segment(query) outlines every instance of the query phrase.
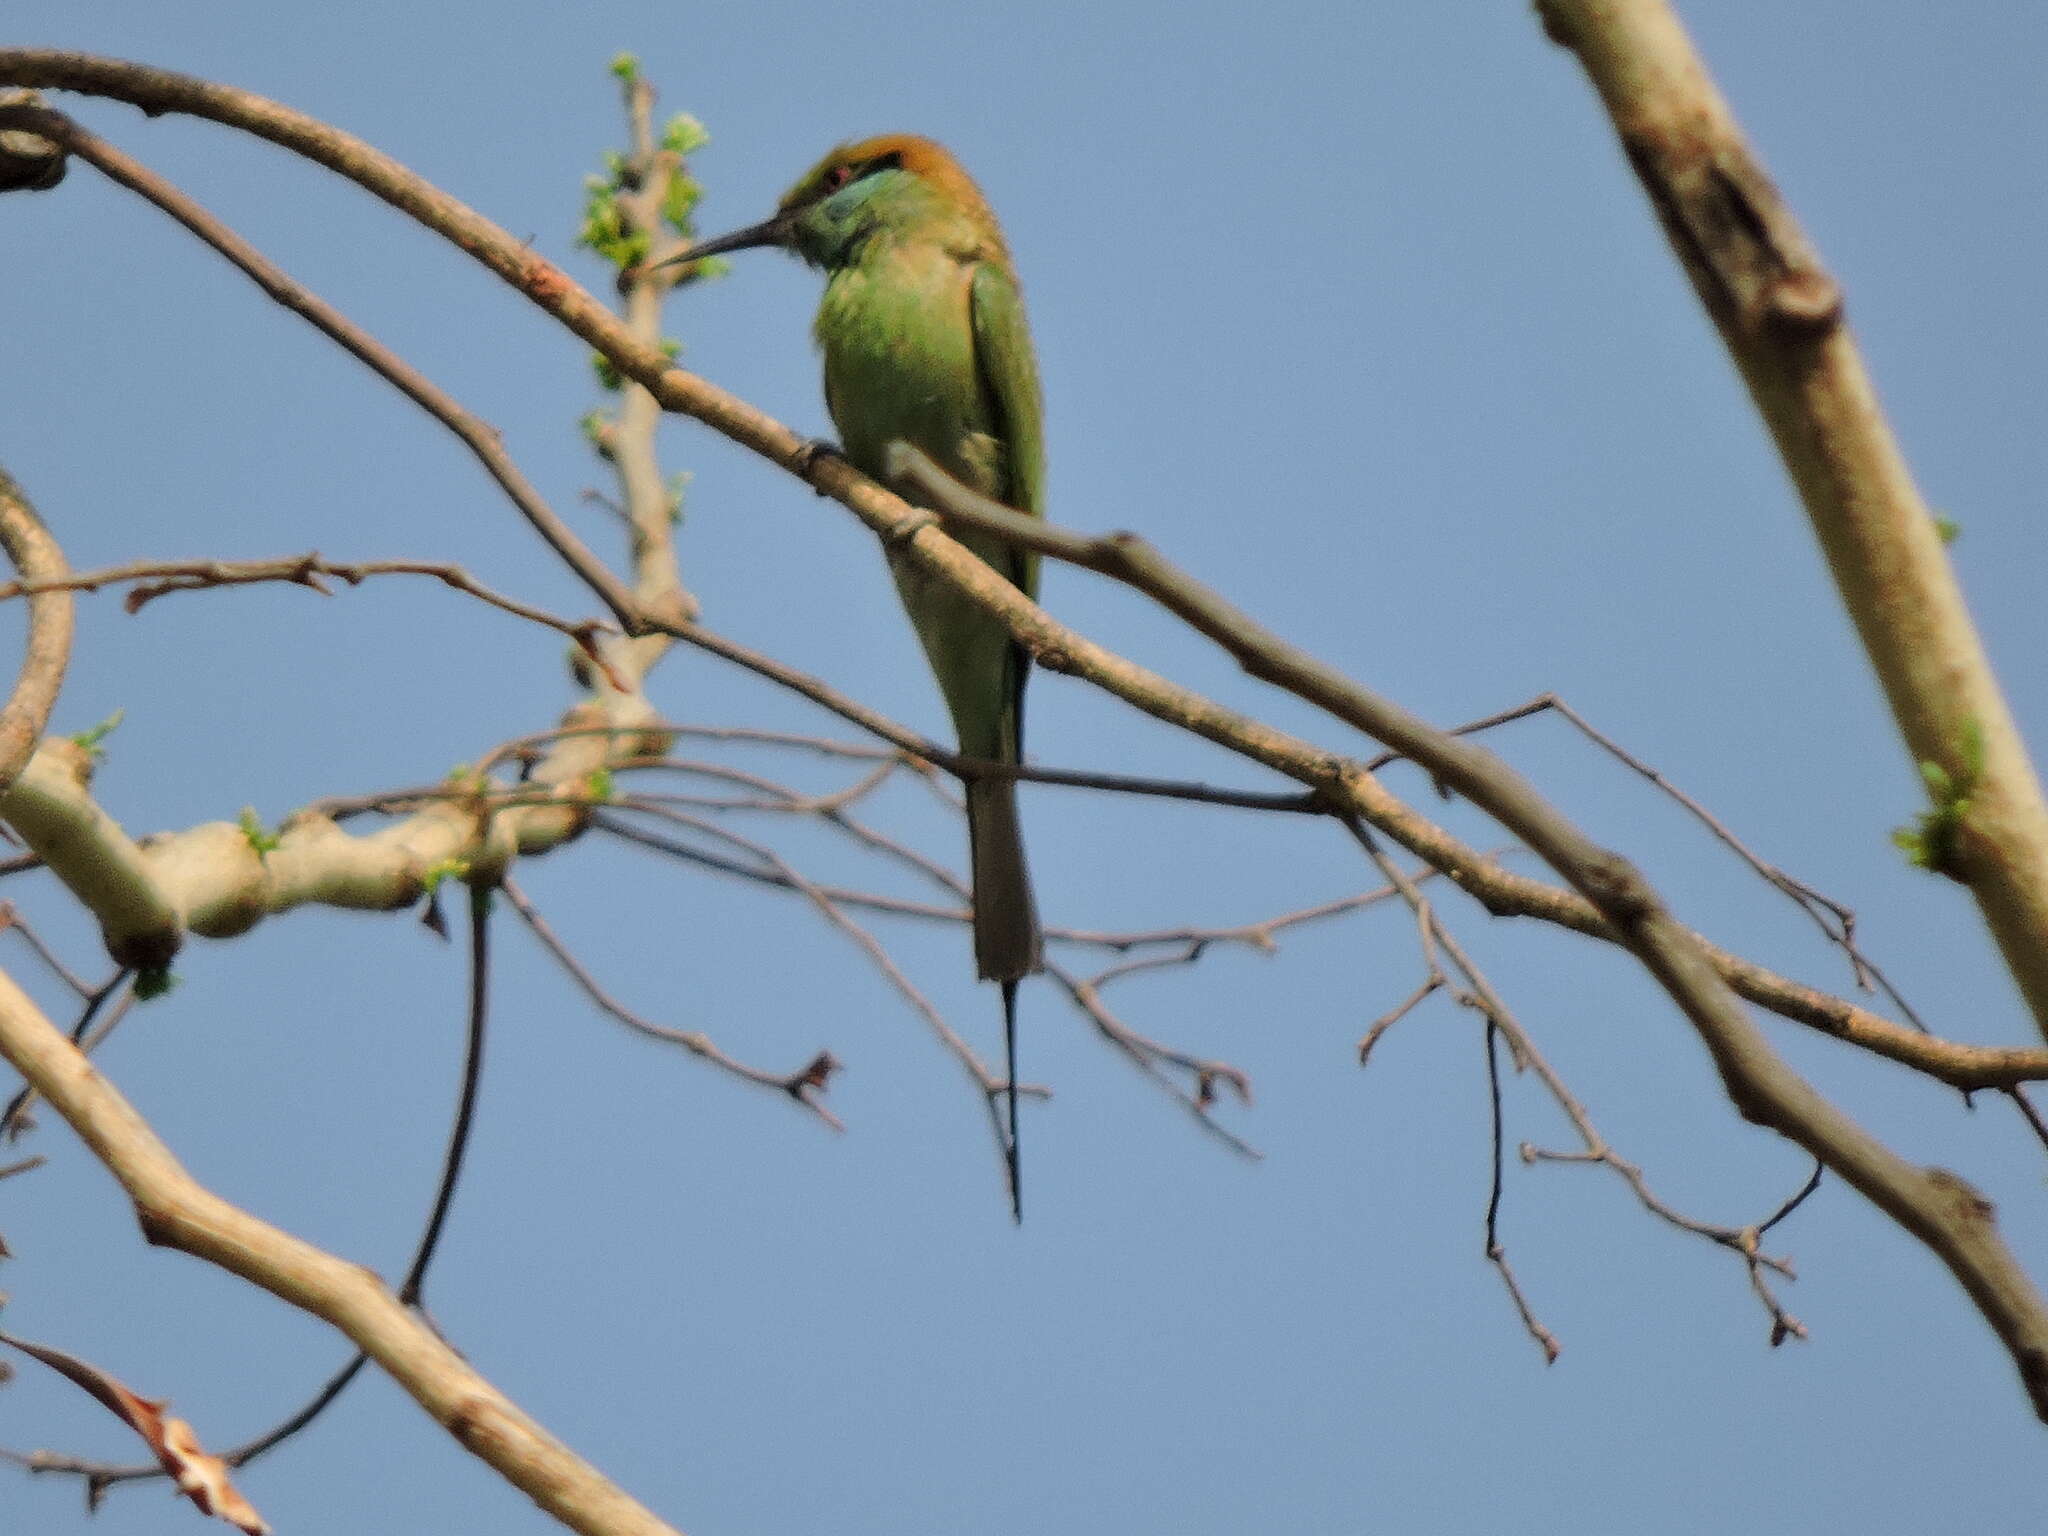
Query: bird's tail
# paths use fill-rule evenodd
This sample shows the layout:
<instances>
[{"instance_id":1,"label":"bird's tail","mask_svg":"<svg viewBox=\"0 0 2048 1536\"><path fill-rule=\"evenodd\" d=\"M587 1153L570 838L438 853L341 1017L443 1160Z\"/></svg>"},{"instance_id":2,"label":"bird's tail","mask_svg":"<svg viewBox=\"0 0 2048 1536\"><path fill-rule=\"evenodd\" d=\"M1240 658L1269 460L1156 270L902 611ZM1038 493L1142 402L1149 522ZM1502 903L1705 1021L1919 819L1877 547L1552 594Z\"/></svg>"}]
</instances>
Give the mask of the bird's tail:
<instances>
[{"instance_id":1,"label":"bird's tail","mask_svg":"<svg viewBox=\"0 0 2048 1536\"><path fill-rule=\"evenodd\" d=\"M976 779L967 787L975 958L980 978L1012 982L1041 969L1039 926L1021 834L1015 781L1006 779Z\"/></svg>"},{"instance_id":2,"label":"bird's tail","mask_svg":"<svg viewBox=\"0 0 2048 1536\"><path fill-rule=\"evenodd\" d=\"M1007 1178L1012 1201L1013 1221L1022 1226L1021 1157L1018 1115L1016 1002L1018 983L1015 979L1001 982L1005 1028L1006 1062L1007 1132L1004 1149Z\"/></svg>"},{"instance_id":3,"label":"bird's tail","mask_svg":"<svg viewBox=\"0 0 2048 1536\"><path fill-rule=\"evenodd\" d=\"M1002 983L1005 1027L1008 1120L1006 1158L1014 1215L1021 1222L1021 1193L1018 1134L1016 1040L1016 982L1041 968L1041 938L1021 834L1014 780L979 779L967 785L975 954L979 976Z\"/></svg>"}]
</instances>

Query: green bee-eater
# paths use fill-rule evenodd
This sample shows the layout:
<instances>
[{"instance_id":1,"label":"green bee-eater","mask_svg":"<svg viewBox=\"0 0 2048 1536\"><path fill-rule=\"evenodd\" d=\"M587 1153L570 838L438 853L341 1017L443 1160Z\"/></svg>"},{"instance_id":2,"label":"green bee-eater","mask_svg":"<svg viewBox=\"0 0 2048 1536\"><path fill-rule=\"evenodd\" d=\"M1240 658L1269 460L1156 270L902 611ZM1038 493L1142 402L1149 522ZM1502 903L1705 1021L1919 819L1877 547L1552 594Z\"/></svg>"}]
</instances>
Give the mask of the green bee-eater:
<instances>
[{"instance_id":1,"label":"green bee-eater","mask_svg":"<svg viewBox=\"0 0 2048 1536\"><path fill-rule=\"evenodd\" d=\"M847 460L871 476L883 477L886 447L900 439L922 450L960 481L1020 512L1044 515L1040 384L1018 284L999 224L981 192L948 150L926 138L893 134L843 146L828 154L784 196L774 217L671 258L679 262L753 246L785 247L826 273L827 285L813 331L823 353L826 402ZM906 561L894 560L894 579L952 716L962 755L1013 764L1022 758L1022 705L1029 658L998 621ZM1040 968L1041 940L1020 832L1014 780L974 779L967 787L975 955L980 976L1003 984L1008 1059L1010 1179L1017 1210L1015 1000L1017 981ZM962 543L1029 595L1036 592L1038 558L986 535L958 533Z\"/></svg>"}]
</instances>

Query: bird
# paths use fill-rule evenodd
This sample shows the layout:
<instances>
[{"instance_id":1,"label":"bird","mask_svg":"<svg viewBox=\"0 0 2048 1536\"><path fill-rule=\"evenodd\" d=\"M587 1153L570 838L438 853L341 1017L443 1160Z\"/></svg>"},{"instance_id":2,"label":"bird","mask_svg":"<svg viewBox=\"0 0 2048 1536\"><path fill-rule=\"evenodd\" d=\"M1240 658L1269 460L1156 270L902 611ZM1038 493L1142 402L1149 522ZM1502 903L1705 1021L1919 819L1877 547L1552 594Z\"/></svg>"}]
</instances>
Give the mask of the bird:
<instances>
[{"instance_id":1,"label":"bird","mask_svg":"<svg viewBox=\"0 0 2048 1536\"><path fill-rule=\"evenodd\" d=\"M665 258L666 266L748 248L779 247L825 273L825 290L812 332L822 355L826 403L846 461L886 484L890 443L899 440L921 450L957 480L1021 513L1044 517L1043 407L1035 355L1013 259L988 199L949 150L930 138L894 133L840 145L822 158L783 196L771 218ZM1030 657L996 618L905 558L891 556L893 579L949 710L962 756L1013 765L1023 761L1023 707ZM1022 1220L1017 1108L1017 988L1042 966L1042 939L1023 842L1014 778L981 776L967 781L974 952L978 976L1002 987L1007 1071L1007 1171L1014 1219ZM1037 594L1038 557L990 534L960 530L953 537L1029 596Z\"/></svg>"}]
</instances>

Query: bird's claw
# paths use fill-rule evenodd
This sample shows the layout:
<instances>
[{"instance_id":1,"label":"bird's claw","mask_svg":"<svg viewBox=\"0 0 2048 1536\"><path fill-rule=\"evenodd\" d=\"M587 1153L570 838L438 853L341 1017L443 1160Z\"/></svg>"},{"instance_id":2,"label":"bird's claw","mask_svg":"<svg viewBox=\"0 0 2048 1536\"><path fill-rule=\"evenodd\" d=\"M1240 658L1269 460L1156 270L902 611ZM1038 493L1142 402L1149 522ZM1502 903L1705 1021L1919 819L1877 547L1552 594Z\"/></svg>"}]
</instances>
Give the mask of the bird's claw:
<instances>
[{"instance_id":1,"label":"bird's claw","mask_svg":"<svg viewBox=\"0 0 2048 1536\"><path fill-rule=\"evenodd\" d=\"M825 439L820 438L807 441L798 451L796 468L806 479L813 473L821 459L834 458L847 463L845 452L837 444ZM816 490L816 494L822 497L827 493L821 488Z\"/></svg>"}]
</instances>

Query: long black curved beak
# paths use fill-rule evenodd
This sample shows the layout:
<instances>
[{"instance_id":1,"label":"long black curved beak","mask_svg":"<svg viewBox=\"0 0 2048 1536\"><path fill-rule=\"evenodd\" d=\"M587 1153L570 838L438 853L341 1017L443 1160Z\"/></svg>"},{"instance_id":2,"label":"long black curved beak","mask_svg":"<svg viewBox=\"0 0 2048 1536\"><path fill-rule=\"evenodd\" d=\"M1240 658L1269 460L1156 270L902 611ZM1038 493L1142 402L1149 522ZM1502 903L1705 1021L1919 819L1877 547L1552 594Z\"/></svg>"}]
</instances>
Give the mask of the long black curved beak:
<instances>
[{"instance_id":1,"label":"long black curved beak","mask_svg":"<svg viewBox=\"0 0 2048 1536\"><path fill-rule=\"evenodd\" d=\"M769 246L789 247L794 233L794 217L785 211L760 223L708 240L699 242L684 251L651 265L648 270L692 262L711 256L743 249Z\"/></svg>"}]
</instances>

